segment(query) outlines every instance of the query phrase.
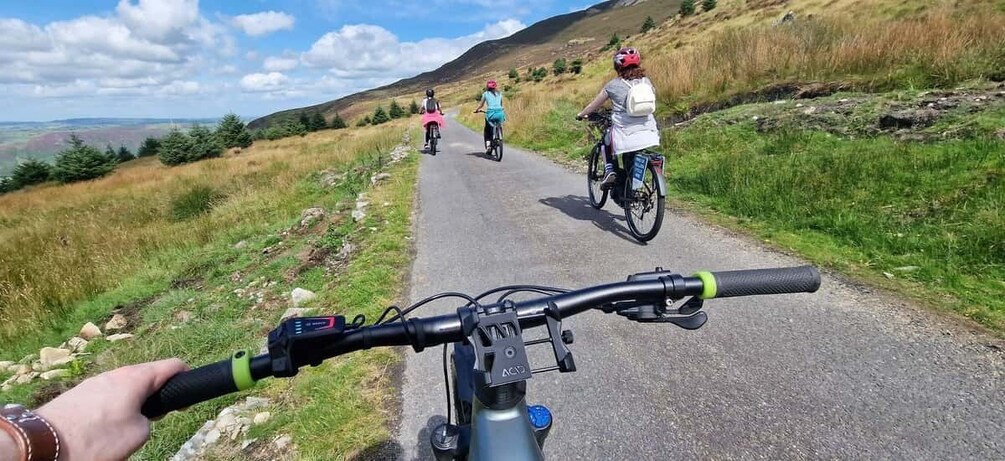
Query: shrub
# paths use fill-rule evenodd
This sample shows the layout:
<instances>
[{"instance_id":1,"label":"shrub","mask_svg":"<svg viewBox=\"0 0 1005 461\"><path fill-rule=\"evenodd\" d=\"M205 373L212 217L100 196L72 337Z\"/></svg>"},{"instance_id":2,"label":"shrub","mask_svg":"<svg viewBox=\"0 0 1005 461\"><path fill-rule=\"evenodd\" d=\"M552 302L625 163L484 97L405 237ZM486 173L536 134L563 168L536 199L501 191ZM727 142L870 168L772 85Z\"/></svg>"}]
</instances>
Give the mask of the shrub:
<instances>
[{"instance_id":1,"label":"shrub","mask_svg":"<svg viewBox=\"0 0 1005 461\"><path fill-rule=\"evenodd\" d=\"M236 114L228 113L221 119L216 128L216 137L221 147L229 149L236 147L244 148L248 147L252 144L253 139L246 126Z\"/></svg>"},{"instance_id":2,"label":"shrub","mask_svg":"<svg viewBox=\"0 0 1005 461\"><path fill-rule=\"evenodd\" d=\"M603 49L604 50L616 49L620 47L621 42L621 38L615 33L611 37L608 42ZM684 0L687 1L689 0Z\"/></svg>"},{"instance_id":3,"label":"shrub","mask_svg":"<svg viewBox=\"0 0 1005 461\"><path fill-rule=\"evenodd\" d=\"M542 67L541 68L535 69L532 75L533 79L536 83L541 81L547 76L548 72L546 68Z\"/></svg>"},{"instance_id":4,"label":"shrub","mask_svg":"<svg viewBox=\"0 0 1005 461\"><path fill-rule=\"evenodd\" d=\"M702 7L704 11L710 11L716 7L717 5L717 1L715 0L703 0L702 3Z\"/></svg>"},{"instance_id":5,"label":"shrub","mask_svg":"<svg viewBox=\"0 0 1005 461\"><path fill-rule=\"evenodd\" d=\"M223 194L218 192L212 188L207 186L196 186L187 192L175 198L171 202L171 218L177 221L185 220L205 213L209 211L220 201L224 198Z\"/></svg>"},{"instance_id":6,"label":"shrub","mask_svg":"<svg viewBox=\"0 0 1005 461\"><path fill-rule=\"evenodd\" d=\"M359 120L356 124L357 127L363 127L369 125L369 117L363 117L365 118Z\"/></svg>"},{"instance_id":7,"label":"shrub","mask_svg":"<svg viewBox=\"0 0 1005 461\"><path fill-rule=\"evenodd\" d=\"M192 148L192 139L186 134L177 129L172 129L165 137L161 139L158 157L163 164L170 166L180 165L189 161L189 153Z\"/></svg>"},{"instance_id":8,"label":"shrub","mask_svg":"<svg viewBox=\"0 0 1005 461\"><path fill-rule=\"evenodd\" d=\"M680 7L680 14L683 16L689 16L694 14L696 9L695 0L683 0Z\"/></svg>"},{"instance_id":9,"label":"shrub","mask_svg":"<svg viewBox=\"0 0 1005 461\"><path fill-rule=\"evenodd\" d=\"M299 120L291 118L287 120L279 130L280 137L292 136L296 135L300 136L304 136L308 133L307 126L302 120L307 117L303 116Z\"/></svg>"},{"instance_id":10,"label":"shrub","mask_svg":"<svg viewBox=\"0 0 1005 461\"><path fill-rule=\"evenodd\" d=\"M516 68L512 68L508 73L508 78L512 80L518 80L519 78L519 74Z\"/></svg>"},{"instance_id":11,"label":"shrub","mask_svg":"<svg viewBox=\"0 0 1005 461\"><path fill-rule=\"evenodd\" d=\"M138 157L145 157L154 156L158 155L158 151L160 147L160 140L156 138L151 137L147 137L138 149L137 154Z\"/></svg>"},{"instance_id":12,"label":"shrub","mask_svg":"<svg viewBox=\"0 0 1005 461\"><path fill-rule=\"evenodd\" d=\"M641 27L641 33L645 33L651 30L656 27L656 24L654 20L651 16L647 16L642 26Z\"/></svg>"},{"instance_id":13,"label":"shrub","mask_svg":"<svg viewBox=\"0 0 1005 461\"><path fill-rule=\"evenodd\" d=\"M51 166L47 163L35 159L31 159L17 165L12 172L10 178L16 188L22 188L31 185L42 183L48 181L51 177Z\"/></svg>"},{"instance_id":14,"label":"shrub","mask_svg":"<svg viewBox=\"0 0 1005 461\"><path fill-rule=\"evenodd\" d=\"M558 75L565 73L567 70L567 61L563 58L559 58L554 61L553 66L553 74Z\"/></svg>"},{"instance_id":15,"label":"shrub","mask_svg":"<svg viewBox=\"0 0 1005 461\"><path fill-rule=\"evenodd\" d=\"M315 112L311 117L309 123L307 127L309 131L316 132L328 128L328 124L325 119L323 115L319 112Z\"/></svg>"},{"instance_id":16,"label":"shrub","mask_svg":"<svg viewBox=\"0 0 1005 461\"><path fill-rule=\"evenodd\" d=\"M418 103L414 100L410 103L409 109L409 113L413 115L418 114L419 114L420 110Z\"/></svg>"},{"instance_id":17,"label":"shrub","mask_svg":"<svg viewBox=\"0 0 1005 461\"><path fill-rule=\"evenodd\" d=\"M0 195L11 192L18 189L15 185L13 180L9 177L0 177Z\"/></svg>"},{"instance_id":18,"label":"shrub","mask_svg":"<svg viewBox=\"0 0 1005 461\"><path fill-rule=\"evenodd\" d=\"M88 180L101 177L112 171L117 163L114 157L110 157L92 146L87 146L77 135L71 135L69 142L70 146L58 154L52 170L52 176L60 182L65 183Z\"/></svg>"}]
</instances>

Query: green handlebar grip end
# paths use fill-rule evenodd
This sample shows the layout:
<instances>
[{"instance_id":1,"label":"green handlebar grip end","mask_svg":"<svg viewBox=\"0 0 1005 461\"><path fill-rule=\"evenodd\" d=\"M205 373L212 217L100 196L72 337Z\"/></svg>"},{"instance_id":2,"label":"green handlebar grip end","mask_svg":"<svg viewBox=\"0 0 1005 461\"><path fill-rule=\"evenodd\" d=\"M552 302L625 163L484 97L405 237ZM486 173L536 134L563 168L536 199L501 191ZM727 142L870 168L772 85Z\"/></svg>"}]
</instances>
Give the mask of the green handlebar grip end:
<instances>
[{"instance_id":1,"label":"green handlebar grip end","mask_svg":"<svg viewBox=\"0 0 1005 461\"><path fill-rule=\"evenodd\" d=\"M717 293L717 286L715 278L712 272L702 271L694 273L694 276L700 279L703 283L703 290L700 296L701 299L712 299L716 297Z\"/></svg>"},{"instance_id":2,"label":"green handlebar grip end","mask_svg":"<svg viewBox=\"0 0 1005 461\"><path fill-rule=\"evenodd\" d=\"M251 355L249 351L242 350L234 353L231 359L232 373L235 384L238 390L242 391L253 387L257 382L252 378L250 364Z\"/></svg>"}]
</instances>

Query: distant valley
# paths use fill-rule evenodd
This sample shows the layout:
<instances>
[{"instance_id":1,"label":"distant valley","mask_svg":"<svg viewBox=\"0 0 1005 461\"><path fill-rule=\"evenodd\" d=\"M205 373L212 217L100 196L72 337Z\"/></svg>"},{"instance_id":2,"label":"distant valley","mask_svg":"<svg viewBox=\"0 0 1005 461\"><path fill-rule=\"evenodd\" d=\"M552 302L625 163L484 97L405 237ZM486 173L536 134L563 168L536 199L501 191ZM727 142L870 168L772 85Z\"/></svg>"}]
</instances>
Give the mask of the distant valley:
<instances>
[{"instance_id":1,"label":"distant valley","mask_svg":"<svg viewBox=\"0 0 1005 461\"><path fill-rule=\"evenodd\" d=\"M194 124L216 125L218 118L198 119L106 118L84 118L42 122L0 122L0 176L7 175L20 159L33 158L44 160L50 160L66 146L65 140L74 132L88 144L101 148L109 144L116 148L123 145L134 152L146 137L161 137L173 127L186 128Z\"/></svg>"}]
</instances>

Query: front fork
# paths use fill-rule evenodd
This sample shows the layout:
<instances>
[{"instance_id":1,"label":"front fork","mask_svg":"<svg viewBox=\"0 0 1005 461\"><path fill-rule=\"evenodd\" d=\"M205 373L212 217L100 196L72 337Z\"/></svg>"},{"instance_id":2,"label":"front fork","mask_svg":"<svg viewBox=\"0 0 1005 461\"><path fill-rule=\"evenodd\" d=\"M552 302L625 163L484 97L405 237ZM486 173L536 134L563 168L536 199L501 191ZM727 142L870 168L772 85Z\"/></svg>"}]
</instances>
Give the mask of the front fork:
<instances>
[{"instance_id":1,"label":"front fork","mask_svg":"<svg viewBox=\"0 0 1005 461\"><path fill-rule=\"evenodd\" d=\"M525 427L529 422L537 447L537 455L541 451L552 426L553 418L549 409L542 405L522 405L526 410L526 415L509 415L509 425L505 421L508 412L483 410L494 415L481 422L486 425L503 424L496 427L485 427L477 431L482 435L474 435L477 440L473 440L472 424L461 425L441 424L434 429L430 436L431 447L437 461L448 461L467 460L474 444L477 458L469 461L504 459L516 452L529 451L526 445L521 447L520 427ZM528 453L520 459L534 459L532 453ZM473 423L478 424L479 419L477 414ZM503 426L509 426L509 431Z\"/></svg>"}]
</instances>

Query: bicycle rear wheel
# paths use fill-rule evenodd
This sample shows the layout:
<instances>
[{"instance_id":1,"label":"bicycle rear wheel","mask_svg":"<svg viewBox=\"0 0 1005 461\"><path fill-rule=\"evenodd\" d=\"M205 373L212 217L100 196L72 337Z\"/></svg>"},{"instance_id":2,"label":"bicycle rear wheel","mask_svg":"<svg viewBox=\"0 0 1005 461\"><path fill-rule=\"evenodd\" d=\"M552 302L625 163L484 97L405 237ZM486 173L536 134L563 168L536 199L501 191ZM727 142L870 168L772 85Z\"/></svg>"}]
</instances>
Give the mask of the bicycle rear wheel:
<instances>
[{"instance_id":1,"label":"bicycle rear wheel","mask_svg":"<svg viewBox=\"0 0 1005 461\"><path fill-rule=\"evenodd\" d=\"M633 236L640 242L646 242L651 240L658 234L663 220L665 209L665 192L661 190L657 171L654 165L650 162L647 166L642 185L639 189L633 191L631 199L627 201L624 210L629 229Z\"/></svg>"},{"instance_id":2,"label":"bicycle rear wheel","mask_svg":"<svg viewBox=\"0 0 1005 461\"><path fill-rule=\"evenodd\" d=\"M430 154L435 156L437 151L438 137L439 137L438 128L435 126L430 126L430 142L429 140L430 147Z\"/></svg>"},{"instance_id":3,"label":"bicycle rear wheel","mask_svg":"<svg viewBox=\"0 0 1005 461\"><path fill-rule=\"evenodd\" d=\"M601 145L597 143L594 147L590 155L587 177L590 203L592 207L599 210L605 205L610 190L600 187L605 171L606 162L601 151Z\"/></svg>"},{"instance_id":4,"label":"bicycle rear wheel","mask_svg":"<svg viewBox=\"0 0 1005 461\"><path fill-rule=\"evenodd\" d=\"M495 149L495 159L497 162L501 162L503 155L502 127L497 126L495 130L495 138L493 141Z\"/></svg>"}]
</instances>

